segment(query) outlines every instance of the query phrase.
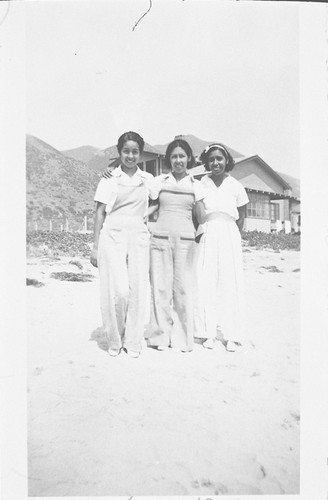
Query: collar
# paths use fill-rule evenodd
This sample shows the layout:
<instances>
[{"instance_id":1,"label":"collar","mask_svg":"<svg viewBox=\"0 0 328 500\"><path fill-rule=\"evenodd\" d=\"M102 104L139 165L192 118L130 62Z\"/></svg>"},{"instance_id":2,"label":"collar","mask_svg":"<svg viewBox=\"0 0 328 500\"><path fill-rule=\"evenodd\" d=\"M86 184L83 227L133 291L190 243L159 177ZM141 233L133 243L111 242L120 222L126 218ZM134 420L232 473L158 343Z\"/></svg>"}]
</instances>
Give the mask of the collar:
<instances>
[{"instance_id":1,"label":"collar","mask_svg":"<svg viewBox=\"0 0 328 500\"><path fill-rule=\"evenodd\" d=\"M119 177L123 175L128 175L123 172L121 165L120 165L114 169L111 174L114 177ZM143 171L138 166L137 169L135 173L132 177L134 177L136 174L143 178L146 178L147 176L147 172Z\"/></svg>"},{"instance_id":2,"label":"collar","mask_svg":"<svg viewBox=\"0 0 328 500\"><path fill-rule=\"evenodd\" d=\"M213 185L215 185L214 181L212 181L211 176L211 172L208 172L203 178L205 182L212 186ZM233 178L228 172L228 175L222 180L227 181L231 181L232 178L233 180ZM222 183L221 184L222 186Z\"/></svg>"},{"instance_id":3,"label":"collar","mask_svg":"<svg viewBox=\"0 0 328 500\"><path fill-rule=\"evenodd\" d=\"M176 182L178 182L173 175L172 172L167 173L169 174L164 174L164 180L172 179ZM181 181L188 178L192 182L196 181L195 180L193 176L191 174L187 173L187 174L183 179L182 177Z\"/></svg>"}]
</instances>

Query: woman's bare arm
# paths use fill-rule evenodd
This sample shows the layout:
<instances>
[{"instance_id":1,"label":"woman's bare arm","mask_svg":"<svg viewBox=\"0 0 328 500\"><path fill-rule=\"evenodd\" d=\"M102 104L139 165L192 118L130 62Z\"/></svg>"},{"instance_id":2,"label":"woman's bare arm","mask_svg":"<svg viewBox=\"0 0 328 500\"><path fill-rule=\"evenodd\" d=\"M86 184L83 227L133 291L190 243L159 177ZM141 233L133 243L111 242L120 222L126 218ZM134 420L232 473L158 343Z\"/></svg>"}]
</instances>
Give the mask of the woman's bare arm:
<instances>
[{"instance_id":1,"label":"woman's bare arm","mask_svg":"<svg viewBox=\"0 0 328 500\"><path fill-rule=\"evenodd\" d=\"M97 201L95 213L94 231L93 244L93 248L91 252L90 260L91 264L95 267L98 267L97 257L100 232L101 228L102 228L106 213L105 211L106 207L106 204L98 202Z\"/></svg>"},{"instance_id":2,"label":"woman's bare arm","mask_svg":"<svg viewBox=\"0 0 328 500\"><path fill-rule=\"evenodd\" d=\"M151 200L150 204L147 210L147 217L149 217L155 213L159 208L159 201L158 199L156 200Z\"/></svg>"},{"instance_id":3,"label":"woman's bare arm","mask_svg":"<svg viewBox=\"0 0 328 500\"><path fill-rule=\"evenodd\" d=\"M207 221L206 220L205 206L202 200L198 201L197 201L194 206L194 213L196 217L198 224L203 224Z\"/></svg>"},{"instance_id":4,"label":"woman's bare arm","mask_svg":"<svg viewBox=\"0 0 328 500\"><path fill-rule=\"evenodd\" d=\"M240 234L243 228L244 222L244 221L246 213L246 205L244 205L240 207L236 207L238 208L239 217L236 223L240 232Z\"/></svg>"}]
</instances>

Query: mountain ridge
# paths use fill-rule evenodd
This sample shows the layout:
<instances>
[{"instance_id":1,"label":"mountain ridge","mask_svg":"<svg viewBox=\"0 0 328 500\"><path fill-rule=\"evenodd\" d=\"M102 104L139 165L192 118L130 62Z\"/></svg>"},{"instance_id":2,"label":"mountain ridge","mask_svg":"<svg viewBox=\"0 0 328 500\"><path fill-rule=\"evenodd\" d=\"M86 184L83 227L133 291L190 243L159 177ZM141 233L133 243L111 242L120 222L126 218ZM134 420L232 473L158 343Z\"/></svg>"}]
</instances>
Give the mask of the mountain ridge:
<instances>
[{"instance_id":1,"label":"mountain ridge","mask_svg":"<svg viewBox=\"0 0 328 500\"><path fill-rule=\"evenodd\" d=\"M208 145L217 143L219 141L206 141L197 137L192 134L181 134L174 137L180 137L187 141L191 147L192 151L195 156L199 156L202 152ZM237 151L228 146L226 146L231 155L235 158L243 157L243 155ZM169 143L164 144L158 144L153 146L163 154L165 154L165 151Z\"/></svg>"},{"instance_id":2,"label":"mountain ridge","mask_svg":"<svg viewBox=\"0 0 328 500\"><path fill-rule=\"evenodd\" d=\"M94 208L93 198L96 187L99 181L99 175L91 169L83 162L67 157L47 143L33 136L26 135L26 190L27 218L54 217L72 217L81 216L92 213Z\"/></svg>"},{"instance_id":3,"label":"mountain ridge","mask_svg":"<svg viewBox=\"0 0 328 500\"><path fill-rule=\"evenodd\" d=\"M85 163L89 163L88 162L94 155L98 153L102 149L89 145L84 145L79 147L67 150L59 151L65 156L70 157L77 160L82 161Z\"/></svg>"}]
</instances>

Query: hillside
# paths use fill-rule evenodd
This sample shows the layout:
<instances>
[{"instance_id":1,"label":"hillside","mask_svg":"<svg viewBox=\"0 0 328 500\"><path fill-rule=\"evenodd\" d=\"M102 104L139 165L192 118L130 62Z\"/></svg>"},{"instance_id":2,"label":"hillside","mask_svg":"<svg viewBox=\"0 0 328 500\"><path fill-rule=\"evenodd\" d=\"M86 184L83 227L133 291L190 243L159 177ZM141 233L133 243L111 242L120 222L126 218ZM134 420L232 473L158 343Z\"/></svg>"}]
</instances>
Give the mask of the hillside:
<instances>
[{"instance_id":1,"label":"hillside","mask_svg":"<svg viewBox=\"0 0 328 500\"><path fill-rule=\"evenodd\" d=\"M93 199L99 176L84 163L66 156L48 144L33 136L28 135L26 139L26 160L27 218L52 217L69 217L82 216L93 212Z\"/></svg>"},{"instance_id":2,"label":"hillside","mask_svg":"<svg viewBox=\"0 0 328 500\"><path fill-rule=\"evenodd\" d=\"M102 151L100 150L102 149L87 145L83 146L73 149L61 151L63 155L77 160L86 163L92 158L99 152Z\"/></svg>"},{"instance_id":3,"label":"hillside","mask_svg":"<svg viewBox=\"0 0 328 500\"><path fill-rule=\"evenodd\" d=\"M292 188L292 193L294 197L300 198L300 179L296 178L295 178L284 173L278 172L278 173Z\"/></svg>"}]
</instances>

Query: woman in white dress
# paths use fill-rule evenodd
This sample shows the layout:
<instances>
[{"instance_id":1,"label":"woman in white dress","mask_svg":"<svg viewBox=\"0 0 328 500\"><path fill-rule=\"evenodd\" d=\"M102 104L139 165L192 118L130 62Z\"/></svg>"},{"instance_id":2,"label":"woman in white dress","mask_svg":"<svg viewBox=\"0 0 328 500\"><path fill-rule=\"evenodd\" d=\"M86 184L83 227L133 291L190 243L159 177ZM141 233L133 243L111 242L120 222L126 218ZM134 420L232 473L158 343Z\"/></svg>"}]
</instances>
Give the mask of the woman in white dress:
<instances>
[{"instance_id":1,"label":"woman in white dress","mask_svg":"<svg viewBox=\"0 0 328 500\"><path fill-rule=\"evenodd\" d=\"M221 144L212 144L204 150L200 158L209 174L205 175L201 181L207 190L207 195L201 203L203 217L206 221L199 229L199 251L197 269L199 292L197 336L208 339L202 345L209 349L214 348L216 340L221 340L228 351L236 351L243 341L243 268L241 238L240 233L242 229L245 215L245 207L249 200L245 190L241 183L229 174L234 166L234 161L226 147Z\"/></svg>"},{"instance_id":2,"label":"woman in white dress","mask_svg":"<svg viewBox=\"0 0 328 500\"><path fill-rule=\"evenodd\" d=\"M138 357L141 351L141 346L144 333L147 302L146 298L149 293L149 232L145 223L145 216L147 211L150 186L153 176L141 170L137 165L144 146L144 142L141 136L134 132L126 132L119 138L117 147L120 157L121 165L111 172L110 177L101 179L95 195L96 207L94 235L94 242L90 260L93 265L99 268L101 308L104 330L108 340L110 356L117 356L123 348L131 357Z\"/></svg>"}]
</instances>

